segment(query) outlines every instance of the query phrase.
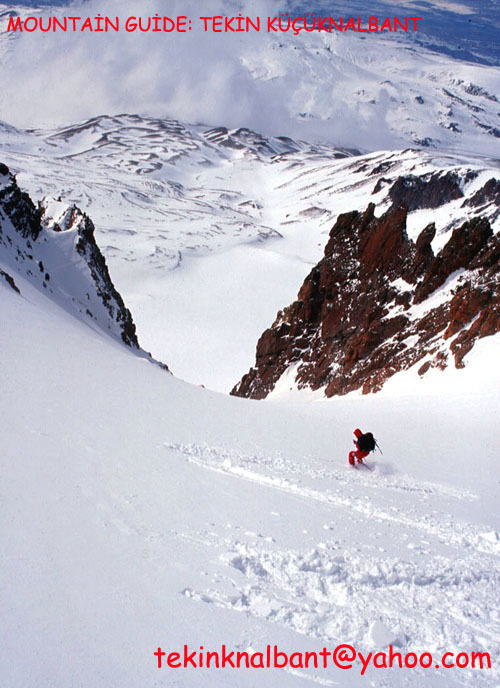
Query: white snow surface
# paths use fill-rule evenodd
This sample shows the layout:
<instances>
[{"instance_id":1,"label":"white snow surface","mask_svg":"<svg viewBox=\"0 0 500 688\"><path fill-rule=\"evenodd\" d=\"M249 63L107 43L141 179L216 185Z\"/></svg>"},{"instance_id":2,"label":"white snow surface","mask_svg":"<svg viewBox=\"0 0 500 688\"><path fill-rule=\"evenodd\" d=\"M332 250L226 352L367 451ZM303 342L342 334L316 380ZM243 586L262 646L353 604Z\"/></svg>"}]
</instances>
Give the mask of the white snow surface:
<instances>
[{"instance_id":1,"label":"white snow surface","mask_svg":"<svg viewBox=\"0 0 500 688\"><path fill-rule=\"evenodd\" d=\"M371 201L380 215L390 207L389 189L400 175L424 175L439 172L456 172L462 179L470 172L478 175L463 185L463 197L432 210L417 210L408 215L408 234L413 240L428 223L436 222L437 234L432 246L436 253L446 243L453 228L475 214L489 214L496 232L500 229L500 219L493 204L481 209L461 206L491 178L500 179L499 161L491 157L458 155L454 152L410 149L362 154L325 144L316 144L279 137L267 137L246 129L209 128L173 120L124 115L100 117L67 127L27 132L9 127L0 129L1 160L8 165L34 200L47 196L61 198L63 204L76 204L91 217L96 227L96 238L110 268L112 280L134 316L141 345L183 379L218 391L229 392L253 364L258 337L272 324L278 311L293 302L305 277L322 256L330 230L340 212L365 209Z\"/></svg>"},{"instance_id":2,"label":"white snow surface","mask_svg":"<svg viewBox=\"0 0 500 688\"><path fill-rule=\"evenodd\" d=\"M2 527L2 619L0 639L2 685L11 688L140 688L164 685L182 687L390 686L497 686L499 682L499 494L498 471L499 335L481 340L470 354L465 371L430 372L418 387L397 375L379 395L297 403L257 402L232 398L190 385L145 362L103 332L90 330L18 275L19 295L0 281L1 471L0 507ZM238 650L264 651L267 643L286 651L318 651L348 642L364 654L386 649L390 642L400 652L431 652L438 662L444 652L490 652L492 669L369 669L363 677L359 660L349 672L334 668L308 670L158 669L153 654L159 646L167 653L189 648L220 651L221 643ZM369 460L372 471L348 468L347 457L354 427L373 430L384 452Z\"/></svg>"},{"instance_id":3,"label":"white snow surface","mask_svg":"<svg viewBox=\"0 0 500 688\"><path fill-rule=\"evenodd\" d=\"M499 335L480 340L465 360L466 369L431 370L420 380L414 368L392 377L378 395L322 399L321 393L297 392L290 369L265 403L236 399L200 387L227 392L253 363L256 340L281 308L293 301L305 276L320 257L337 214L376 204L378 215L390 206L386 193L397 176L446 170L478 173L463 189L467 198L500 172L497 150L499 106L496 1L404 2L409 12L424 13L427 31L419 35L225 36L117 36L42 34L6 35L9 14L68 13L68 9L0 5L0 120L0 156L35 201L46 197L47 214L57 221L74 202L91 217L114 283L133 314L141 344L170 366L176 378L108 336L105 313L94 328L81 317L88 280L80 264L67 265L75 232L57 237L50 230L40 257L56 276L51 291L43 286L43 271L27 279L0 256L0 268L13 276L22 294L15 293L0 273L0 458L1 580L0 685L4 688L216 688L301 688L306 686L495 688L500 684ZM264 651L267 643L291 654L349 643L365 655L394 646L399 652L431 652L437 664L444 652L490 652L492 669L368 669L363 677L359 660L351 669L218 670L157 668L153 651L216 650L223 644L238 651ZM436 222L435 252L441 248L456 225L477 212L489 214L496 232L500 227L494 208L462 208L461 198L438 209L410 212L407 231L413 240L430 221ZM369 469L350 469L347 460L355 427L373 431L385 453L370 456ZM70 12L138 14L137 2L73 3ZM247 14L276 12L276 5L262 0L244 4ZM338 12L364 15L367 6L356 0L339 3ZM190 13L194 3L168 0L168 14ZM144 0L140 13L167 12L166 3ZM243 4L213 0L212 11L237 12ZM389 3L373 0L373 13L389 13ZM432 297L443 300L452 279ZM139 112L135 115L100 116L101 112ZM318 0L317 7L331 13L331 4ZM287 6L304 12L299 0Z\"/></svg>"}]
</instances>

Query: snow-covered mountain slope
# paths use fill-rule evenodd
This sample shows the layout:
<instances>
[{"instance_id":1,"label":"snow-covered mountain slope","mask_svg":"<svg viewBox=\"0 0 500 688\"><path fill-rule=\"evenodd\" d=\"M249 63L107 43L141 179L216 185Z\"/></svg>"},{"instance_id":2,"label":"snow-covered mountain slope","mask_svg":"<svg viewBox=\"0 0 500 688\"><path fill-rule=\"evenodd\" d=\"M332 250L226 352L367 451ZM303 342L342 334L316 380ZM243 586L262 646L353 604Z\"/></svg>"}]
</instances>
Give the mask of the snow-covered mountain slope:
<instances>
[{"instance_id":1,"label":"snow-covered mountain slope","mask_svg":"<svg viewBox=\"0 0 500 688\"><path fill-rule=\"evenodd\" d=\"M134 322L120 295L116 290L110 278L106 263L95 241L93 224L90 219L75 206L67 206L61 202L46 199L36 208L28 195L20 190L15 179L6 166L0 162L0 264L5 281L13 290L19 290L15 282L20 274L41 290L46 290L52 300L84 321L92 327L98 327L134 349L139 349Z\"/></svg>"},{"instance_id":2,"label":"snow-covered mountain slope","mask_svg":"<svg viewBox=\"0 0 500 688\"><path fill-rule=\"evenodd\" d=\"M9 688L140 688L164 685L174 688L303 688L307 686L496 688L500 681L498 461L499 335L482 338L469 353L464 371L430 369L420 381L410 369L392 377L376 396L286 400L289 386L282 376L275 398L258 403L208 391L166 374L136 345L125 301L133 314L141 344L187 380L227 392L253 362L256 339L319 260L338 214L373 205L378 216L399 202L408 206L407 235L413 241L430 221L437 227L427 248L437 255L462 223L488 222L499 236L499 100L495 0L401 1L404 14L424 12L426 30L416 35L220 35L5 34L9 14L54 14L47 1L0 6L0 427L2 595L0 634L0 685ZM336 668L239 669L158 669L154 651L232 650L265 653L267 644L287 652L332 650L343 642L362 652L432 653L431 668L362 669L359 656L349 671ZM193 0L106 0L91 0L56 11L74 14L200 13ZM346 465L355 427L373 431L383 450L357 471ZM275 1L210 0L213 12L277 13ZM443 653L489 653L492 668L443 668ZM366 2L341 0L335 11L366 15ZM312 12L312 5L293 1L278 8ZM390 2L373 0L373 12L392 13ZM318 10L332 12L332 3L316 0Z\"/></svg>"},{"instance_id":3,"label":"snow-covered mountain slope","mask_svg":"<svg viewBox=\"0 0 500 688\"><path fill-rule=\"evenodd\" d=\"M35 199L49 195L83 208L95 222L97 239L110 266L115 284L133 313L142 344L182 378L227 392L253 363L256 341L280 309L292 302L308 272L320 260L331 228L339 214L375 204L375 212L382 215L394 202L408 204L407 229L413 242L430 221L437 226L431 249L438 254L455 228L479 214L488 217L495 232L499 229L497 185L500 175L498 159L458 155L445 151L380 151L368 154L283 138L269 138L245 129L230 130L129 115L97 118L61 129L27 132L5 125L0 130L1 157L18 175L19 182Z\"/></svg>"},{"instance_id":4,"label":"snow-covered mountain slope","mask_svg":"<svg viewBox=\"0 0 500 688\"><path fill-rule=\"evenodd\" d=\"M11 688L59 688L76 687L142 688L146 685L241 687L364 686L484 686L498 686L499 582L498 457L497 445L499 368L492 365L491 343L485 339L474 349L470 366L463 373L434 371L419 389L395 377L377 397L291 405L239 400L192 387L148 364L114 340L71 316L21 274L16 280L22 296L0 281L1 468L2 570L3 604L0 645L2 685ZM288 652L332 650L339 643L350 643L364 655L386 649L391 641L398 652L431 652L439 665L444 652L490 652L492 669L376 669L371 665L363 677L358 659L352 669L217 670L156 668L155 650L182 651L183 645L220 651L221 644L242 651L264 651L268 643ZM373 429L385 454L374 458L374 473L349 470L346 460L354 426Z\"/></svg>"}]
</instances>

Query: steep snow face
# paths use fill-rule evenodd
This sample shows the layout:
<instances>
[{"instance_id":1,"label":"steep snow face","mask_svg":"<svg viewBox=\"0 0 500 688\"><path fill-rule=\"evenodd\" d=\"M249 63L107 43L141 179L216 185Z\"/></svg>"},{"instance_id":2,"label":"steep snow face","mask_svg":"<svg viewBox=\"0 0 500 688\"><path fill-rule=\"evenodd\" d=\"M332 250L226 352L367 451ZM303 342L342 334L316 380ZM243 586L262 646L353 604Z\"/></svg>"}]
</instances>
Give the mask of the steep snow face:
<instances>
[{"instance_id":1,"label":"steep snow face","mask_svg":"<svg viewBox=\"0 0 500 688\"><path fill-rule=\"evenodd\" d=\"M230 35L203 33L196 2L169 2L168 12L193 16L195 29L185 34L136 34L56 33L6 34L8 14L41 13L45 16L65 10L6 7L1 15L0 51L3 55L0 82L3 98L1 118L22 126L59 125L109 112L165 113L182 120L247 127L272 135L280 134L370 150L416 146L445 147L488 154L499 136L497 63L498 4L489 3L398 3L375 2L368 10L365 2L341 3L333 9L330 3L306 4L308 13L361 18L365 21L375 12L377 17L420 15L422 32L356 33L349 31L329 33L255 33ZM250 15L274 16L288 5L261 1L243 9ZM108 2L106 14L125 17L138 14L135 2ZM98 2L88 2L75 8L81 16L94 16L103 11ZM157 0L149 0L143 11L146 15L165 14L165 5ZM233 15L235 3L218 1L211 11ZM304 13L304 3L292 3L288 11ZM449 11L462 4L470 14ZM33 55L37 56L37 71L33 72ZM44 101L43 120L38 103ZM96 41L103 49L95 51Z\"/></svg>"},{"instance_id":2,"label":"steep snow face","mask_svg":"<svg viewBox=\"0 0 500 688\"><path fill-rule=\"evenodd\" d=\"M41 290L45 290L60 306L77 314L92 326L101 328L130 346L137 349L138 345L134 324L131 315L111 281L105 261L94 239L94 227L90 219L75 206L70 207L60 202L45 199L37 210L27 194L20 191L14 178L5 165L0 164L0 264L8 270L5 274L13 280L19 275L26 277ZM11 287L13 283L6 278Z\"/></svg>"},{"instance_id":3,"label":"steep snow face","mask_svg":"<svg viewBox=\"0 0 500 688\"><path fill-rule=\"evenodd\" d=\"M35 198L60 197L63 203L84 208L96 224L96 234L117 286L134 315L143 345L161 360L167 361L174 373L190 381L228 392L254 362L256 341L281 308L294 301L298 288L321 257L337 215L375 203L377 214L382 214L395 202L408 204L407 231L413 242L430 221L437 226L431 249L437 254L456 227L481 214L489 218L495 232L499 229L498 202L499 168L495 159L419 150L384 151L363 155L350 150L279 137L269 138L247 129L208 128L170 120L125 115L100 118L59 129L26 133L8 126L0 132L3 158L18 174L19 183Z\"/></svg>"},{"instance_id":4,"label":"steep snow face","mask_svg":"<svg viewBox=\"0 0 500 688\"><path fill-rule=\"evenodd\" d=\"M494 688L498 684L499 530L498 496L492 476L499 474L497 444L499 371L490 342L484 340L473 350L471 364L462 374L429 372L431 385L388 387L375 399L337 399L294 406L234 399L192 387L145 363L115 340L71 317L21 274L15 276L23 297L0 283L1 471L6 478L1 489L3 610L0 649L3 685L13 688L64 688L68 686L138 688L157 683L183 686L293 688L339 685L360 688L367 680L376 688L390 685ZM349 672L334 668L301 670L157 670L153 651L182 651L183 645L219 651L222 643L241 651L264 651L267 643L288 651L320 651L347 642L364 654L385 650L391 641L399 652L431 652L439 665L444 652L490 652L492 669L370 669L362 678L359 659ZM372 457L373 473L352 470L346 465L354 426L373 430L385 454Z\"/></svg>"}]
</instances>

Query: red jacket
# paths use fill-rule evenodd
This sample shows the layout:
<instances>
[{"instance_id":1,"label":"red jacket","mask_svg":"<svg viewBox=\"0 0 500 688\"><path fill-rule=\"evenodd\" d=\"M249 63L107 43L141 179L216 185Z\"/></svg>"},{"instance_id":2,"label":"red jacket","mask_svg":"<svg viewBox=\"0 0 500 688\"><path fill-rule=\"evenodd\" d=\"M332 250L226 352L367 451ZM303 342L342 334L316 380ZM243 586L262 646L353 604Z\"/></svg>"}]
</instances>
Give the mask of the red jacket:
<instances>
[{"instance_id":1,"label":"red jacket","mask_svg":"<svg viewBox=\"0 0 500 688\"><path fill-rule=\"evenodd\" d=\"M358 443L355 440L355 445L357 450L355 453L356 458L360 459L364 458L368 456L370 452L360 450ZM363 432L358 428L354 430L354 434L357 440L358 438L362 436Z\"/></svg>"}]
</instances>

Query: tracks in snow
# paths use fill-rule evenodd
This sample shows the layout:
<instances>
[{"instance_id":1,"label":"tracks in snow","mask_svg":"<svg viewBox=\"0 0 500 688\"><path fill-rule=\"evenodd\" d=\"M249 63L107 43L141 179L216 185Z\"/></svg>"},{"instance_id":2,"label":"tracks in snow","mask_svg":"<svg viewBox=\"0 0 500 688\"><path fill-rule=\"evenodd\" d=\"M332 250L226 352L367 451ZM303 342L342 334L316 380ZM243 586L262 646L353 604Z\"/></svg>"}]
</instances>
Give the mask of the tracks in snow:
<instances>
[{"instance_id":1,"label":"tracks in snow","mask_svg":"<svg viewBox=\"0 0 500 688\"><path fill-rule=\"evenodd\" d=\"M432 513L428 503L431 498L443 499L470 500L478 499L473 493L450 486L426 482L421 483L407 476L383 475L376 468L375 475L364 475L349 469L329 469L307 466L279 456L269 457L242 454L236 451L195 444L165 444L166 448L182 454L188 461L206 469L240 478L291 494L304 499L346 509L366 520L390 523L422 531L427 534L437 536L442 543L450 546L471 548L486 553L500 553L500 542L477 526L459 521L446 513ZM419 497L419 502L405 503L404 508L397 503L390 505L390 492ZM361 482L364 489L358 490ZM420 509L423 501L425 508ZM381 495L383 504L379 504Z\"/></svg>"},{"instance_id":2,"label":"tracks in snow","mask_svg":"<svg viewBox=\"0 0 500 688\"><path fill-rule=\"evenodd\" d=\"M297 532L297 547L284 546L272 520L268 532L250 532L246 523L227 523L221 527L203 529L196 533L176 532L178 538L197 541L199 546L208 548L211 571L198 588L186 587L181 593L196 602L239 612L323 642L348 642L360 649L382 647L379 636L373 631L375 624L383 628L386 641L406 652L485 651L494 652L500 632L497 591L500 584L498 561L498 536L482 532L479 526L460 520L435 507L458 500L475 500L476 496L466 490L427 482L421 483L407 476L385 475L378 470L372 475L323 466L317 461L300 463L279 455L271 456L246 455L236 451L196 444L164 444L169 451L196 466L289 495L294 513L305 514L317 509L317 522L327 514L331 524L324 523L322 534L312 548ZM465 670L453 677L464 683L483 679ZM378 545L396 539L396 557ZM492 669L483 685L500 678L497 670ZM297 498L307 503L297 509L293 504Z\"/></svg>"}]
</instances>

